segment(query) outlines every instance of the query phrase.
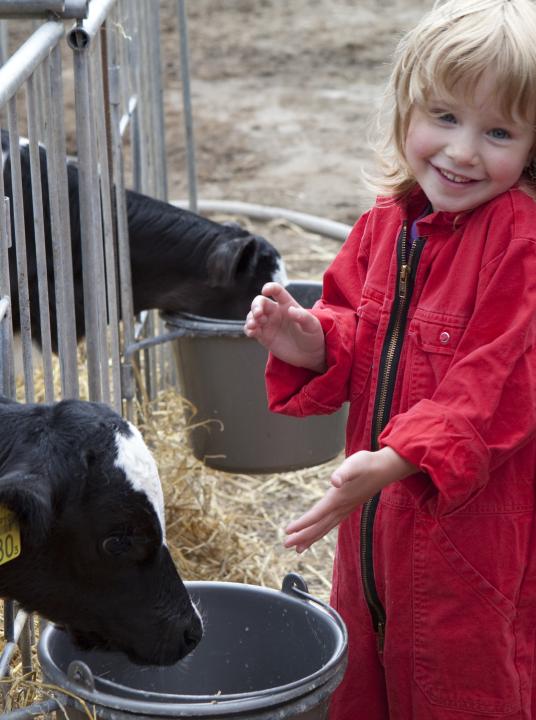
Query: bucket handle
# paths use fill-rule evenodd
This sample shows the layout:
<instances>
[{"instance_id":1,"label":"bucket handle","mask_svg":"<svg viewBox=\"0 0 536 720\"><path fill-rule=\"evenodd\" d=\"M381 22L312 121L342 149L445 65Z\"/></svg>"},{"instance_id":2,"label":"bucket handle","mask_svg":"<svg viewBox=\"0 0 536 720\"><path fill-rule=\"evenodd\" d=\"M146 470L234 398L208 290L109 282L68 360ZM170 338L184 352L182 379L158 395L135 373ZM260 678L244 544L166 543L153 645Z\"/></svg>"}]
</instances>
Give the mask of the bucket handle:
<instances>
[{"instance_id":1,"label":"bucket handle","mask_svg":"<svg viewBox=\"0 0 536 720\"><path fill-rule=\"evenodd\" d=\"M346 645L348 639L346 627L340 615L329 605L323 601L309 593L308 586L304 578L298 573L290 572L284 578L282 584L282 592L291 595L296 595L304 600L312 602L318 605L331 616L338 626L343 636Z\"/></svg>"}]
</instances>

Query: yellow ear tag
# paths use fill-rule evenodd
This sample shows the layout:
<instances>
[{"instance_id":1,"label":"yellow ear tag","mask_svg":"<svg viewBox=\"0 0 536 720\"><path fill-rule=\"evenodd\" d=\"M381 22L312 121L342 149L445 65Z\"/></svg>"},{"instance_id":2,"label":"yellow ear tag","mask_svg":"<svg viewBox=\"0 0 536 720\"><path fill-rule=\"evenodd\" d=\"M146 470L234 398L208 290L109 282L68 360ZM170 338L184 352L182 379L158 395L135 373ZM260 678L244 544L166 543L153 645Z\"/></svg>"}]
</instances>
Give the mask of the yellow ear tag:
<instances>
[{"instance_id":1,"label":"yellow ear tag","mask_svg":"<svg viewBox=\"0 0 536 720\"><path fill-rule=\"evenodd\" d=\"M14 513L5 506L0 505L0 565L4 564L14 559L20 555L21 551L21 546L20 529L18 521Z\"/></svg>"}]
</instances>

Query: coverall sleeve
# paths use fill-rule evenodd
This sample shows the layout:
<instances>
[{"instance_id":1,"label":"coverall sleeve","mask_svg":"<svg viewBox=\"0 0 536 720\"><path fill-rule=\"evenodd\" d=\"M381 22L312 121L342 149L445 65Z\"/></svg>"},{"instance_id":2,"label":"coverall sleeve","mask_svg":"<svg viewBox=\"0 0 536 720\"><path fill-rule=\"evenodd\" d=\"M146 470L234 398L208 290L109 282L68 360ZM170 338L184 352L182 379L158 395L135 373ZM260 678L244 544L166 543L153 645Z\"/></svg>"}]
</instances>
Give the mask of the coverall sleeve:
<instances>
[{"instance_id":1,"label":"coverall sleeve","mask_svg":"<svg viewBox=\"0 0 536 720\"><path fill-rule=\"evenodd\" d=\"M431 493L437 515L454 511L473 499L487 484L490 472L497 468L517 450L536 436L536 274L535 270L536 242L530 239L513 239L504 253L487 264L481 271L476 307L459 344L450 367L431 398L421 400L404 413L392 417L380 436L380 445L389 446L428 475L434 486L422 475L415 475L401 481L422 502Z\"/></svg>"},{"instance_id":2,"label":"coverall sleeve","mask_svg":"<svg viewBox=\"0 0 536 720\"><path fill-rule=\"evenodd\" d=\"M355 225L337 256L324 274L322 297L311 310L321 322L325 337L327 370L321 374L288 364L270 354L265 373L269 410L289 415L302 416L334 413L349 397L349 386L353 360L355 335L357 319L356 310L359 305L367 262L362 242L370 213L365 213Z\"/></svg>"}]
</instances>

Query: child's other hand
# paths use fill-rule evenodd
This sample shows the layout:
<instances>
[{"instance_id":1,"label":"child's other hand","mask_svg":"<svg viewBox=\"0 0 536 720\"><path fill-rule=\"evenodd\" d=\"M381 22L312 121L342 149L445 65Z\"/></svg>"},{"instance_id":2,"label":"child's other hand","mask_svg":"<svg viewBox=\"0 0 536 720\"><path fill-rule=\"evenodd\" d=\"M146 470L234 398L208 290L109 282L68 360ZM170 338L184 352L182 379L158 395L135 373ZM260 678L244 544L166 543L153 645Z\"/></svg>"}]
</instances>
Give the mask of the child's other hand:
<instances>
[{"instance_id":1,"label":"child's other hand","mask_svg":"<svg viewBox=\"0 0 536 720\"><path fill-rule=\"evenodd\" d=\"M325 343L323 331L319 320L311 313L300 305L285 288L277 283L270 282L263 287L262 294L254 298L244 326L245 335L258 341L278 358L290 364L320 372L325 371Z\"/></svg>"},{"instance_id":2,"label":"child's other hand","mask_svg":"<svg viewBox=\"0 0 536 720\"><path fill-rule=\"evenodd\" d=\"M298 553L302 552L333 529L354 510L371 498L384 487L392 482L418 471L416 467L405 460L388 446L376 452L360 451L346 458L331 476L332 487L328 489L324 497L307 512L286 528L287 538L284 544L287 548L295 548Z\"/></svg>"}]
</instances>

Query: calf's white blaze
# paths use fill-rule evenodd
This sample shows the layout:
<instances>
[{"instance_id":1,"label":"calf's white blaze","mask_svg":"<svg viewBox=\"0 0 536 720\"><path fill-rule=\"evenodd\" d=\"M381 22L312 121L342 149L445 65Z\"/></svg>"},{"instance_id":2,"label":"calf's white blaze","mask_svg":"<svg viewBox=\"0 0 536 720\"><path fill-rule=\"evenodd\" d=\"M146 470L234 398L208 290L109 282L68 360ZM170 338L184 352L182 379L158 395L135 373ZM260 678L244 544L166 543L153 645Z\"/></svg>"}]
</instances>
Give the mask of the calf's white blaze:
<instances>
[{"instance_id":1,"label":"calf's white blaze","mask_svg":"<svg viewBox=\"0 0 536 720\"><path fill-rule=\"evenodd\" d=\"M289 282L284 261L282 259L277 261L277 269L274 274L273 281L278 283L285 287Z\"/></svg>"},{"instance_id":2,"label":"calf's white blaze","mask_svg":"<svg viewBox=\"0 0 536 720\"><path fill-rule=\"evenodd\" d=\"M149 501L153 506L161 525L163 538L165 544L165 526L163 493L155 460L146 445L138 429L129 422L128 426L133 435L126 437L117 431L115 438L117 450L115 465L123 470L128 481L135 490L145 493Z\"/></svg>"}]
</instances>

